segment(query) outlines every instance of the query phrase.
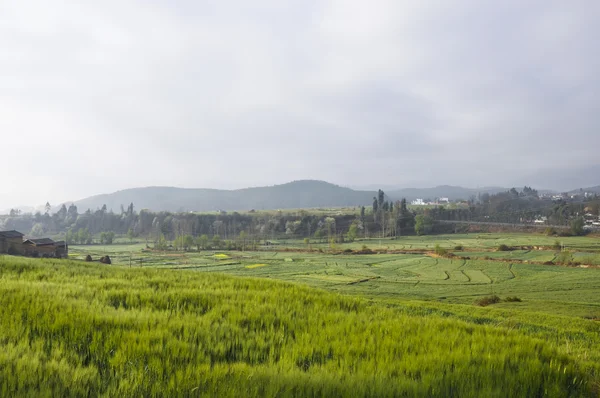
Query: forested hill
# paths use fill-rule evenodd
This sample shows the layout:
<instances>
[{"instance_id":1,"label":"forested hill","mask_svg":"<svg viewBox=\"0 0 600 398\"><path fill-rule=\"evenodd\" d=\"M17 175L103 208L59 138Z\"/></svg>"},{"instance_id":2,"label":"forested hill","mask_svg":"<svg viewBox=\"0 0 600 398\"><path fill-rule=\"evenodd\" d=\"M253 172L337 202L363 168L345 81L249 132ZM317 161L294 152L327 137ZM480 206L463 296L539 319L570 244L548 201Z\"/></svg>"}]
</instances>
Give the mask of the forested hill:
<instances>
[{"instance_id":1,"label":"forested hill","mask_svg":"<svg viewBox=\"0 0 600 398\"><path fill-rule=\"evenodd\" d=\"M81 210L90 209L94 210L106 205L109 210L119 211L120 207L134 203L136 209L177 212L186 211L209 211L224 210L229 211L236 210L240 211L249 210L332 207L370 205L376 193L368 191L358 191L321 181L303 180L274 186L250 188L236 190L194 189L167 187L151 187L127 189L113 193L94 196L75 202L76 206Z\"/></svg>"}]
</instances>

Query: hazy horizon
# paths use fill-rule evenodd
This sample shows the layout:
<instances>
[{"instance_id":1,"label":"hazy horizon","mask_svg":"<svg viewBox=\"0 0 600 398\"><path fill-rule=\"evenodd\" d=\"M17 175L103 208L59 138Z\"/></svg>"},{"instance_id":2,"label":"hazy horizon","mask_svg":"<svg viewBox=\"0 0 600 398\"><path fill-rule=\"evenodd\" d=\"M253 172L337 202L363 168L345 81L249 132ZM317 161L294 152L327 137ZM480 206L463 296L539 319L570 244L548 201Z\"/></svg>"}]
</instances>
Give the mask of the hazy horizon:
<instances>
[{"instance_id":1,"label":"hazy horizon","mask_svg":"<svg viewBox=\"0 0 600 398\"><path fill-rule=\"evenodd\" d=\"M0 3L0 124L3 164L10 167L0 188L0 209L66 202L134 187L157 186L228 189L281 184L295 180L316 179L346 186L434 187L439 185L523 187L563 190L600 185L599 130L600 87L598 46L600 3L589 0L576 3L545 1L489 3L471 0L442 3L381 0L369 2L330 0L320 2L259 0L251 3L238 1L125 3L113 1L85 4L28 0Z\"/></svg>"},{"instance_id":2,"label":"hazy horizon","mask_svg":"<svg viewBox=\"0 0 600 398\"><path fill-rule=\"evenodd\" d=\"M94 197L114 194L118 192L131 190L151 188L180 189L236 190L241 190L249 188L262 188L272 186L283 185L299 181L320 181L359 191L371 191L375 192L379 189L383 190L387 193L401 191L403 190L440 188L445 186L476 190L479 189L484 190L489 189L500 188L509 189L514 187L518 189L524 186L503 186L491 184L483 186L462 186L450 184L422 185L417 184L413 185L401 186L387 185L383 184L377 185L364 185L338 184L334 182L310 179L297 180L259 186L246 186L226 188L200 187L170 186L167 185L157 186L130 187L111 191L94 193L84 197L75 198L59 201L49 201L53 208L57 208L60 205L73 203ZM0 214L5 214L12 209L31 209L42 210L46 202L39 203L27 203L1 208L0 209ZM532 188L542 191L548 191L565 192L573 190L577 188L561 190L537 187Z\"/></svg>"}]
</instances>

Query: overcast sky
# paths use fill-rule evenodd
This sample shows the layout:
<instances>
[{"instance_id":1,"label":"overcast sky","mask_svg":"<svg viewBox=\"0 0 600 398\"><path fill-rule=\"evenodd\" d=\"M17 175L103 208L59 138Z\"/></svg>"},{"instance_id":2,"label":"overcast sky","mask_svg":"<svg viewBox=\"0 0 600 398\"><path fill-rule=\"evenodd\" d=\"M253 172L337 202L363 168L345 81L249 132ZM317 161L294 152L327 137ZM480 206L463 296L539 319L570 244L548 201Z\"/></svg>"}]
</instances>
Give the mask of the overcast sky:
<instances>
[{"instance_id":1,"label":"overcast sky","mask_svg":"<svg viewBox=\"0 0 600 398\"><path fill-rule=\"evenodd\" d=\"M277 184L299 179L321 179L343 185L430 186L444 184L469 186L525 184L553 188L551 175L563 173L556 185L569 185L564 173L600 170L600 2L596 0L413 1L387 0L120 1L5 0L0 2L0 149L1 166L0 208L71 200L131 187L154 185L227 188Z\"/></svg>"}]
</instances>

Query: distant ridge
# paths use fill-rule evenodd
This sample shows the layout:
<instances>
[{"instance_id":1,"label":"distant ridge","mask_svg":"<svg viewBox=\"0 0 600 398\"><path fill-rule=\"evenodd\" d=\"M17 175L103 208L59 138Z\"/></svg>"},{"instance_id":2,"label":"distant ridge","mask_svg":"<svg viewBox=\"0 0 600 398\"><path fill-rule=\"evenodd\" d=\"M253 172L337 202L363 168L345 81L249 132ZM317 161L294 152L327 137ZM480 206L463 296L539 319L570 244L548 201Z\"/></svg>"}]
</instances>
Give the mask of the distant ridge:
<instances>
[{"instance_id":1,"label":"distant ridge","mask_svg":"<svg viewBox=\"0 0 600 398\"><path fill-rule=\"evenodd\" d=\"M233 211L313 208L328 207L371 206L373 198L377 195L376 189L353 189L318 180L300 180L279 185L231 190L225 190L202 188L182 188L159 186L144 187L121 190L113 193L96 195L73 202L64 202L68 205L75 202L80 212L99 209L104 205L116 212L120 210L121 204L125 209L132 202L136 210L146 209L156 211L185 212L189 211L206 212L222 210ZM498 187L467 188L449 185L443 185L430 188L410 188L394 189L388 186L382 188L386 194L386 200L396 201L405 198L409 201L419 198L432 200L443 197L453 200L468 199L481 193L493 194L507 191L511 188ZM19 207L24 212L43 211L43 208ZM584 188L584 191L600 193L600 186ZM542 193L555 192L547 190L538 190ZM61 205L53 207L52 211L57 211ZM8 214L7 210L0 214Z\"/></svg>"},{"instance_id":2,"label":"distant ridge","mask_svg":"<svg viewBox=\"0 0 600 398\"><path fill-rule=\"evenodd\" d=\"M150 187L126 189L109 194L104 194L90 197L75 202L80 212L90 209L94 210L106 205L108 209L119 210L122 204L125 208L132 202L137 210L144 209L175 212L190 211L235 211L273 209L281 209L352 206L370 205L375 192L365 191L358 191L322 181L312 180L301 180L279 185L231 190L205 189L195 189L168 187Z\"/></svg>"},{"instance_id":3,"label":"distant ridge","mask_svg":"<svg viewBox=\"0 0 600 398\"><path fill-rule=\"evenodd\" d=\"M467 200L472 196L476 196L480 193L484 193L493 194L508 191L510 188L497 187L469 188L447 185L444 185L431 188L407 188L386 192L390 197L397 198L405 198L410 201L418 198L425 199L429 199L433 200L444 196L450 200L457 200L462 199Z\"/></svg>"}]
</instances>

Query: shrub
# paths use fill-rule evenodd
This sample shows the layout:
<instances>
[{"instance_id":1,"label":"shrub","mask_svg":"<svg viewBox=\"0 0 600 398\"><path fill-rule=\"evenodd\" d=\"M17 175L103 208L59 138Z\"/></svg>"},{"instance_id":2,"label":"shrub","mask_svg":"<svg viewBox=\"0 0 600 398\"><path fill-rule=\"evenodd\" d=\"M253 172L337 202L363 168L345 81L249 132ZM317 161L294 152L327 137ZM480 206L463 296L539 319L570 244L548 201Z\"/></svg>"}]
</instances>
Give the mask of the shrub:
<instances>
[{"instance_id":1,"label":"shrub","mask_svg":"<svg viewBox=\"0 0 600 398\"><path fill-rule=\"evenodd\" d=\"M556 231L555 229L551 227L547 227L544 232L545 235L547 236L551 236L556 235Z\"/></svg>"},{"instance_id":2,"label":"shrub","mask_svg":"<svg viewBox=\"0 0 600 398\"><path fill-rule=\"evenodd\" d=\"M497 247L497 251L510 251L511 249L510 247L505 244L501 244Z\"/></svg>"},{"instance_id":3,"label":"shrub","mask_svg":"<svg viewBox=\"0 0 600 398\"><path fill-rule=\"evenodd\" d=\"M478 299L475 303L479 306L485 307L486 306L499 303L502 300L496 295L492 295L494 296L488 296Z\"/></svg>"},{"instance_id":4,"label":"shrub","mask_svg":"<svg viewBox=\"0 0 600 398\"><path fill-rule=\"evenodd\" d=\"M558 254L556 258L556 262L563 265L571 265L572 263L572 252L570 251L563 251Z\"/></svg>"},{"instance_id":5,"label":"shrub","mask_svg":"<svg viewBox=\"0 0 600 398\"><path fill-rule=\"evenodd\" d=\"M557 240L556 240L553 245L552 248L557 251L560 251L561 249L561 243Z\"/></svg>"},{"instance_id":6,"label":"shrub","mask_svg":"<svg viewBox=\"0 0 600 398\"><path fill-rule=\"evenodd\" d=\"M86 255L85 260L86 262L90 262L93 261L91 255L87 254L89 255Z\"/></svg>"},{"instance_id":7,"label":"shrub","mask_svg":"<svg viewBox=\"0 0 600 398\"><path fill-rule=\"evenodd\" d=\"M464 250L464 246L462 245L456 245L454 248L455 251L460 251Z\"/></svg>"},{"instance_id":8,"label":"shrub","mask_svg":"<svg viewBox=\"0 0 600 398\"><path fill-rule=\"evenodd\" d=\"M522 302L522 301L519 297L515 296L509 296L505 298L506 303L507 302Z\"/></svg>"},{"instance_id":9,"label":"shrub","mask_svg":"<svg viewBox=\"0 0 600 398\"><path fill-rule=\"evenodd\" d=\"M445 256L449 253L448 252L445 248L443 248L438 244L437 243L434 249L435 254L439 256Z\"/></svg>"},{"instance_id":10,"label":"shrub","mask_svg":"<svg viewBox=\"0 0 600 398\"><path fill-rule=\"evenodd\" d=\"M363 245L361 250L359 251L354 252L354 253L361 254L372 254L374 253L370 248L365 245Z\"/></svg>"}]
</instances>

